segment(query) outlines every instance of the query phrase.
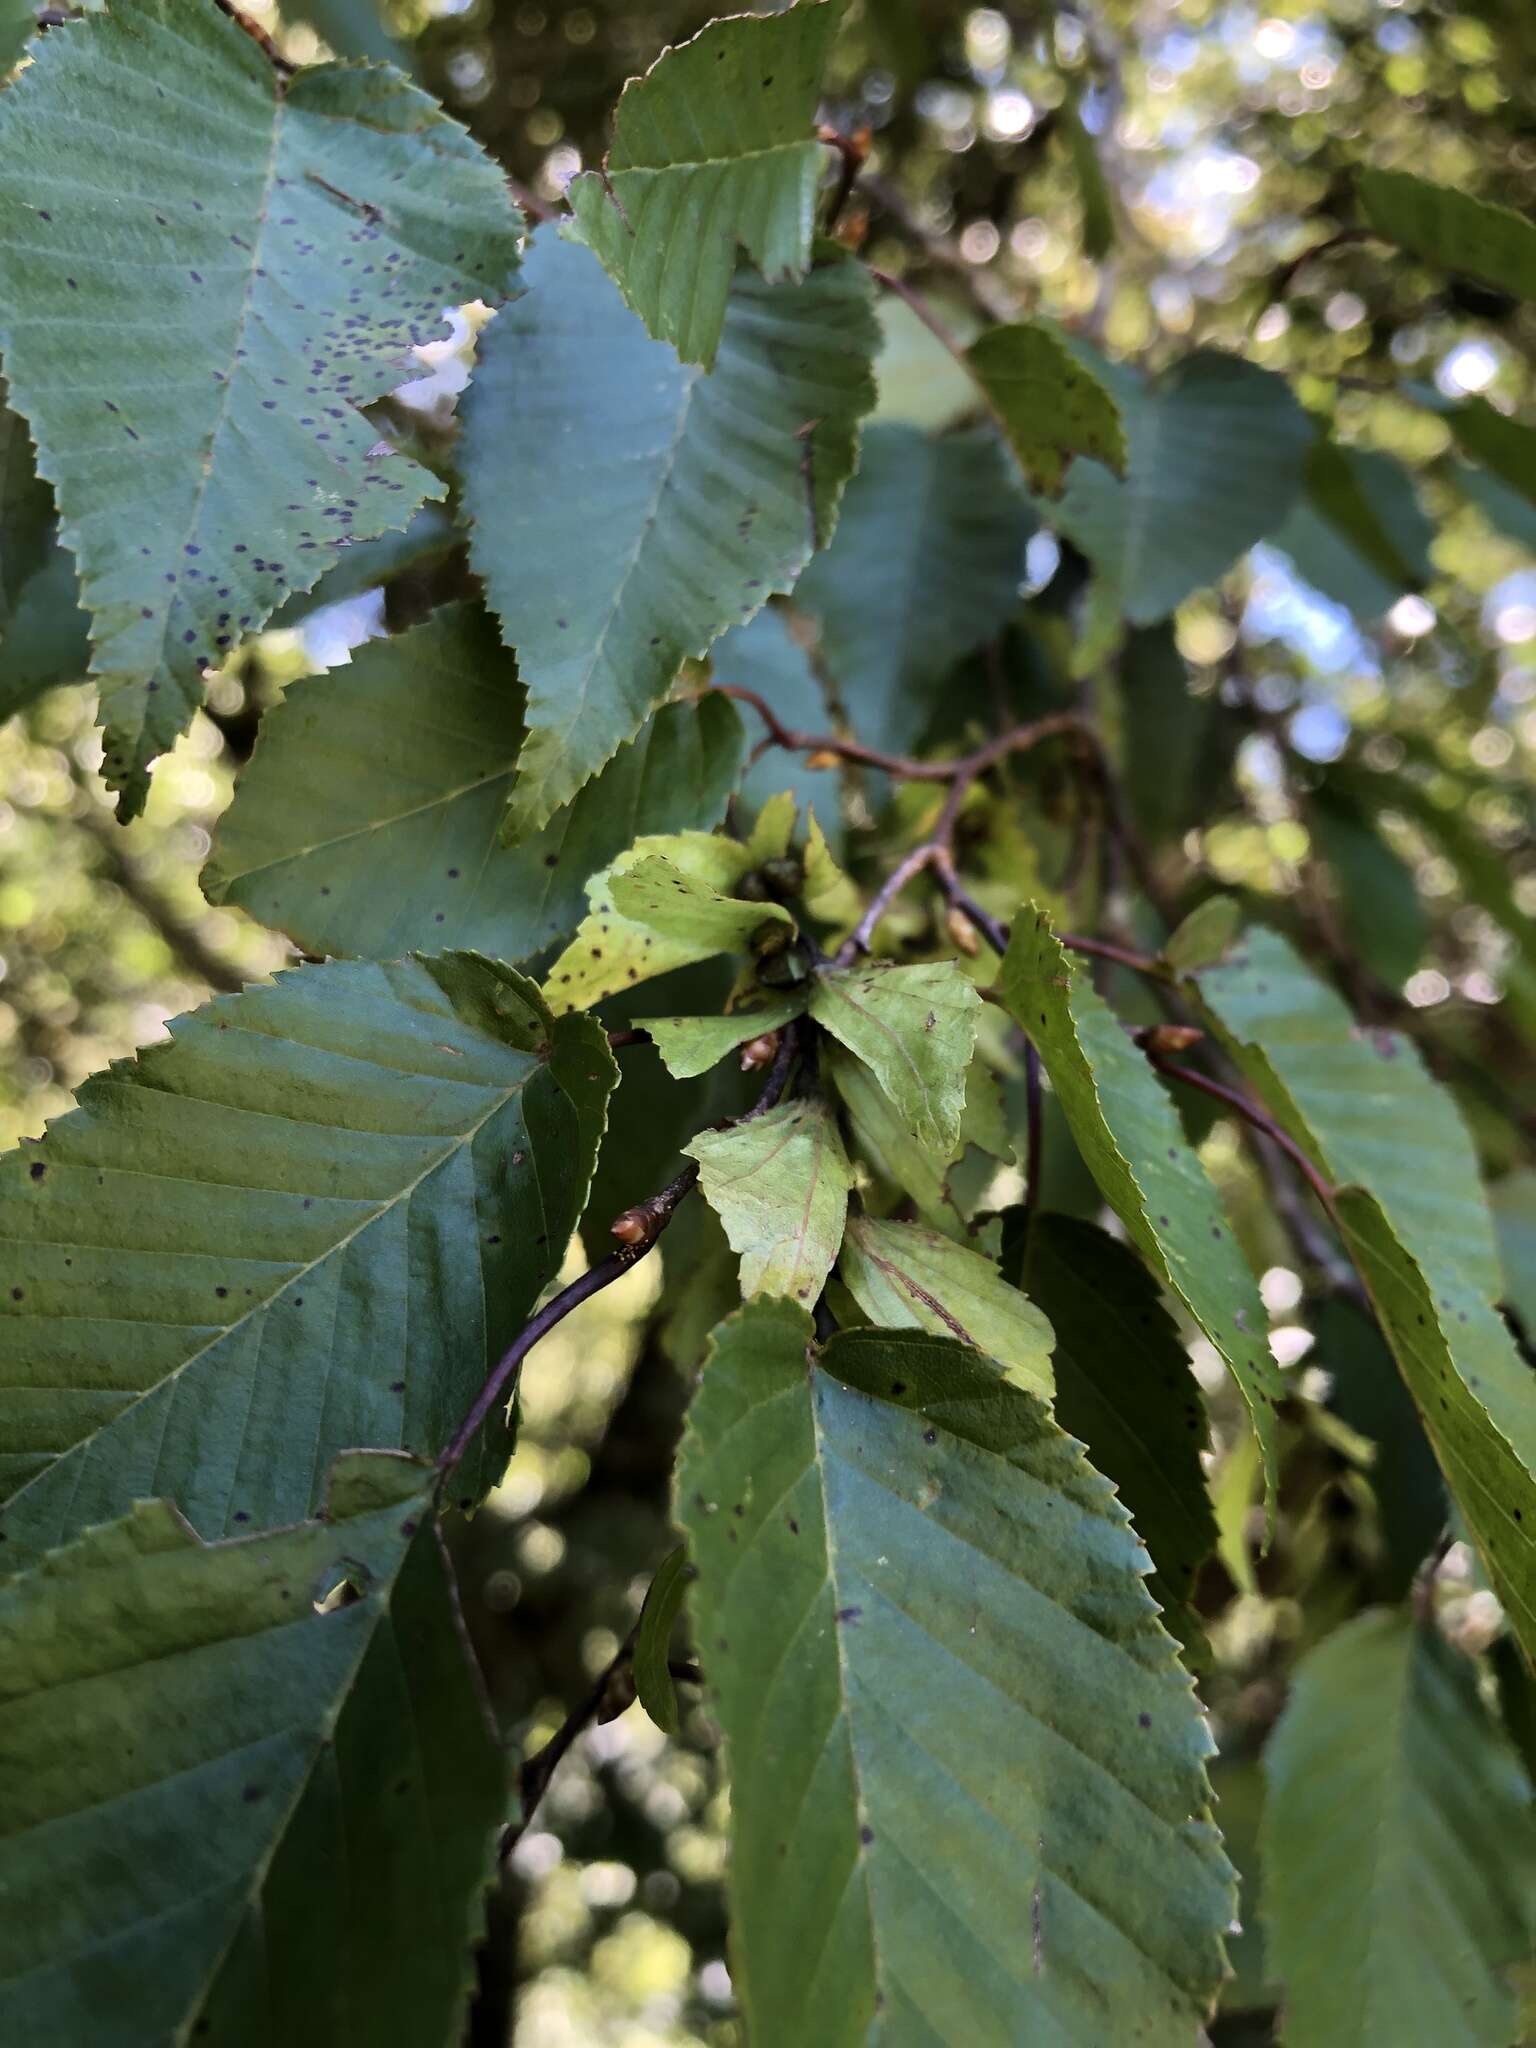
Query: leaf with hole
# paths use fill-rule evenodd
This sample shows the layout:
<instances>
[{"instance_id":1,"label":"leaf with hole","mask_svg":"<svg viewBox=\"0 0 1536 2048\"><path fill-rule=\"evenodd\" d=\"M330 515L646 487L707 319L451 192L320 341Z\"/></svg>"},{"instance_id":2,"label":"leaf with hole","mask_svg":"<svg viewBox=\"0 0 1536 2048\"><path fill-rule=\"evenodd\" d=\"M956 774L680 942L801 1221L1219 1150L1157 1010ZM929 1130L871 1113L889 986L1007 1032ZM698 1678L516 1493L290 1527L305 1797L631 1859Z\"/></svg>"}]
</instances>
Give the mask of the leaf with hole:
<instances>
[{"instance_id":1,"label":"leaf with hole","mask_svg":"<svg viewBox=\"0 0 1536 2048\"><path fill-rule=\"evenodd\" d=\"M207 0L114 0L113 7L42 38L34 61L0 97L0 338L13 405L28 420L58 501L61 536L78 563L106 734L105 770L130 815L143 807L149 762L173 743L203 699L203 677L295 591L311 588L349 542L405 526L419 503L445 492L433 475L389 449L360 409L406 377L413 345L436 335L446 306L502 295L517 265L519 221L499 170L435 103L387 68L323 64L282 81L257 43ZM150 374L122 336L131 330L156 335ZM172 112L164 80L182 80Z\"/></svg>"}]
</instances>

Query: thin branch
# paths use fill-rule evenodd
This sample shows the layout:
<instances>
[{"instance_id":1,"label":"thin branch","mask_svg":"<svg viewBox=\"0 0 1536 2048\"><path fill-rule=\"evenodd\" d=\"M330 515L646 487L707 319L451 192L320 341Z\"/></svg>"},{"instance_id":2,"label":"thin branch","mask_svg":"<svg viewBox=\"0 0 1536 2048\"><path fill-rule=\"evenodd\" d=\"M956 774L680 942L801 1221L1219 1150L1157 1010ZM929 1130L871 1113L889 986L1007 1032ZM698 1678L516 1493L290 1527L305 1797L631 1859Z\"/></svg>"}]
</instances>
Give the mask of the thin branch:
<instances>
[{"instance_id":1,"label":"thin branch","mask_svg":"<svg viewBox=\"0 0 1536 2048\"><path fill-rule=\"evenodd\" d=\"M988 322L1006 322L1016 317L1018 308L1013 294L989 273L970 262L955 241L924 226L899 192L882 178L865 169L859 177L857 188L904 238L913 243L932 265L946 270L963 281L967 291Z\"/></svg>"},{"instance_id":2,"label":"thin branch","mask_svg":"<svg viewBox=\"0 0 1536 2048\"><path fill-rule=\"evenodd\" d=\"M596 1678L586 1695L569 1713L553 1737L523 1764L519 1776L521 1818L502 1833L499 1852L504 1861L531 1823L555 1770L586 1727L599 1717L615 1678L631 1662L640 1624L638 1615L621 1645Z\"/></svg>"},{"instance_id":3,"label":"thin branch","mask_svg":"<svg viewBox=\"0 0 1536 2048\"><path fill-rule=\"evenodd\" d=\"M1150 1053L1151 1065L1167 1077L1193 1087L1233 1109L1291 1159L1328 1213L1333 1214L1335 1191L1300 1147L1280 1125L1246 1095L1197 1071Z\"/></svg>"},{"instance_id":4,"label":"thin branch","mask_svg":"<svg viewBox=\"0 0 1536 2048\"><path fill-rule=\"evenodd\" d=\"M971 921L1000 955L1007 951L1011 927L987 912L965 888L955 873L952 861L946 857L934 862L935 870L948 901ZM1135 972L1160 980L1165 978L1166 971L1162 963L1154 957L1108 941L1067 932L1057 933L1058 941L1068 950L1106 959Z\"/></svg>"},{"instance_id":5,"label":"thin branch","mask_svg":"<svg viewBox=\"0 0 1536 2048\"><path fill-rule=\"evenodd\" d=\"M824 125L817 128L817 140L835 150L840 158L839 178L829 206L822 231L830 237L847 204L859 175L868 158L868 130L855 137L847 137L833 127Z\"/></svg>"},{"instance_id":6,"label":"thin branch","mask_svg":"<svg viewBox=\"0 0 1536 2048\"><path fill-rule=\"evenodd\" d=\"M1339 231L1320 242L1311 245L1283 265L1272 275L1258 317L1272 305L1285 297L1301 272L1315 260L1332 254L1341 248L1363 242L1383 239L1366 227L1351 227Z\"/></svg>"}]
</instances>

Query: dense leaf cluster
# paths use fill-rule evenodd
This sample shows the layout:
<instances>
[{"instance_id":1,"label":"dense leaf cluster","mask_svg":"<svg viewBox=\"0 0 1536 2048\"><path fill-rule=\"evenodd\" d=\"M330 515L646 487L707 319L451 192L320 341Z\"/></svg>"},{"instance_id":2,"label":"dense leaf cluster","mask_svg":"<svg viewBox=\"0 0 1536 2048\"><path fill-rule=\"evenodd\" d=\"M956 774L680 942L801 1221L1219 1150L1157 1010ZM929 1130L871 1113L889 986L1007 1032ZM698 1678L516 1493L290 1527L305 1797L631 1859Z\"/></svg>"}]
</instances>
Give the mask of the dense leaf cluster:
<instances>
[{"instance_id":1,"label":"dense leaf cluster","mask_svg":"<svg viewBox=\"0 0 1536 2048\"><path fill-rule=\"evenodd\" d=\"M40 36L0 102L0 711L89 669L125 818L232 652L294 608L409 577L422 603L338 673L298 683L269 709L204 871L205 891L287 936L300 962L176 1021L166 1041L95 1076L42 1140L0 1159L0 2035L9 2040L455 2040L503 1830L527 1823L582 1718L516 1772L488 1712L446 1542L507 1467L522 1360L543 1335L662 1241L669 1345L695 1383L675 1467L673 1550L586 1712L629 1684L668 1733L698 1684L725 1740L734 1993L755 2043L1192 2042L1221 1992L1238 1903L1197 1680L1273 1549L1305 1455L1326 1451L1370 1499L1375 1604L1298 1600L1310 1646L1268 1745L1264 1907L1294 2043L1513 2043L1536 1890L1530 1783L1536 1638L1536 1377L1460 1097L1376 1000L1406 937L1372 932L1347 1005L1315 958L1354 959L1338 917L1388 918L1396 854L1378 826L1385 766L1362 749L1308 791L1322 906L1282 932L1169 866L1237 691L1190 699L1169 619L1267 541L1369 620L1424 582L1433 529L1391 456L1345 442L1310 391L1244 357L1203 347L1149 370L1042 316L945 337L969 399L953 432L877 414L881 291L927 302L865 261L845 209L859 145L816 131L835 0L709 24L623 91L605 165L572 183L569 215L529 225L490 156L423 90L386 64L287 65L216 0L113 0ZM1357 226L1406 262L1536 298L1536 230L1518 214L1401 170L1361 170ZM1360 1360L1327 1408L1276 1361L1255 1253L1286 1237ZM1432 778L1390 775L1392 805L1461 868L1528 971L1536 959L1517 887ZM1408 393L1530 521L1533 430L1484 402ZM477 346L453 428L434 432L390 397L447 309L475 302ZM1455 1536L1494 1599L1483 1642L1453 1643L1437 1624L1436 1571ZM1211 1104L1254 1151L1263 1217L1236 1213ZM590 1263L556 1286L578 1229Z\"/></svg>"}]
</instances>

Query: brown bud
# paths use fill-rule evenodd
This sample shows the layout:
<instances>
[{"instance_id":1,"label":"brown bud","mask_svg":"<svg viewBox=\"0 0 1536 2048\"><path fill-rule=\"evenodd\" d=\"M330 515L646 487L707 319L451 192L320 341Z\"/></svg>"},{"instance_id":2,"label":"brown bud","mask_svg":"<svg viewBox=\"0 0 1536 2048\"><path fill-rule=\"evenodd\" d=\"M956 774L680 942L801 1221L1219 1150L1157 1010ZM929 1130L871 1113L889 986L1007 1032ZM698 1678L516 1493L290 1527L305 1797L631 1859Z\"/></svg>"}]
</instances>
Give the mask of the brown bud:
<instances>
[{"instance_id":1,"label":"brown bud","mask_svg":"<svg viewBox=\"0 0 1536 2048\"><path fill-rule=\"evenodd\" d=\"M650 1234L648 1222L637 1209L630 1209L615 1218L611 1226L611 1232L621 1243L631 1246L639 1246L646 1243Z\"/></svg>"},{"instance_id":2,"label":"brown bud","mask_svg":"<svg viewBox=\"0 0 1536 2048\"><path fill-rule=\"evenodd\" d=\"M979 951L979 938L976 928L969 917L956 906L951 906L946 915L946 927L951 940L957 949L969 957L975 957Z\"/></svg>"},{"instance_id":3,"label":"brown bud","mask_svg":"<svg viewBox=\"0 0 1536 2048\"><path fill-rule=\"evenodd\" d=\"M830 748L820 748L807 755L806 768L817 770L834 768L838 765L840 758L839 754Z\"/></svg>"},{"instance_id":4,"label":"brown bud","mask_svg":"<svg viewBox=\"0 0 1536 2048\"><path fill-rule=\"evenodd\" d=\"M744 1073L769 1066L778 1052L779 1036L777 1031L757 1035L742 1046L740 1052L740 1068Z\"/></svg>"},{"instance_id":5,"label":"brown bud","mask_svg":"<svg viewBox=\"0 0 1536 2048\"><path fill-rule=\"evenodd\" d=\"M1204 1031L1194 1026L1163 1023L1139 1028L1133 1035L1137 1043L1153 1055L1170 1056L1184 1052L1204 1038Z\"/></svg>"}]
</instances>

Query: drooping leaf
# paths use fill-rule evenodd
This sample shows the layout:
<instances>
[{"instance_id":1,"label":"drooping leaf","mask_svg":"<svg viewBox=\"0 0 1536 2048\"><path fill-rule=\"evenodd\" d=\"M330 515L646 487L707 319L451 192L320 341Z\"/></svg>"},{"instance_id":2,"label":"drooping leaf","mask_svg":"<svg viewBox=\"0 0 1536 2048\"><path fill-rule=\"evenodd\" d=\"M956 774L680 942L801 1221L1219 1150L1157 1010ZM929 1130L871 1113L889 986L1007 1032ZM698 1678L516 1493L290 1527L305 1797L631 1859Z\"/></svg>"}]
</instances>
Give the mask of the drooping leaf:
<instances>
[{"instance_id":1,"label":"drooping leaf","mask_svg":"<svg viewBox=\"0 0 1536 2048\"><path fill-rule=\"evenodd\" d=\"M788 1304L755 1304L721 1327L692 1408L676 1496L699 1575L691 1594L699 1648L726 1740L731 1796L734 1984L753 2040L855 2048L874 2040L1137 2041L1187 2048L1221 1977L1221 1933L1232 1913L1231 1877L1206 1816L1203 1721L1142 1583L1143 1555L1110 1490L1040 1404L963 1345L869 1331L841 1337L808 1365L809 1319Z\"/></svg>"},{"instance_id":2,"label":"drooping leaf","mask_svg":"<svg viewBox=\"0 0 1536 2048\"><path fill-rule=\"evenodd\" d=\"M1266 1753L1268 1788L1262 1836L1271 1966L1285 1988L1287 2038L1310 2048L1373 2048L1388 2040L1405 2048L1506 2048L1516 2037L1516 2003L1503 1972L1529 1953L1536 1886L1536 1834L1528 1785L1510 1748L1478 1697L1474 1665L1437 1634L1400 1611L1376 1609L1360 1615L1304 1658Z\"/></svg>"},{"instance_id":3,"label":"drooping leaf","mask_svg":"<svg viewBox=\"0 0 1536 2048\"><path fill-rule=\"evenodd\" d=\"M1082 216L1083 252L1095 261L1102 261L1115 244L1115 224L1111 193L1093 136L1087 130L1080 112L1080 93L1074 93L1062 108L1059 117L1078 190Z\"/></svg>"},{"instance_id":4,"label":"drooping leaf","mask_svg":"<svg viewBox=\"0 0 1536 2048\"><path fill-rule=\"evenodd\" d=\"M1306 809L1307 829L1334 882L1335 907L1339 923L1368 968L1389 987L1401 987L1418 966L1429 938L1429 919L1411 866L1382 837L1372 808L1359 802L1349 788L1325 783L1310 795Z\"/></svg>"},{"instance_id":5,"label":"drooping leaf","mask_svg":"<svg viewBox=\"0 0 1536 2048\"><path fill-rule=\"evenodd\" d=\"M1055 938L1045 916L1026 904L1016 919L997 987L1002 1001L1035 1043L1083 1157L1138 1250L1186 1307L1229 1367L1242 1394L1262 1451L1272 1499L1276 1473L1274 1410L1284 1388L1267 1343L1268 1321L1252 1274L1237 1244L1205 1168L1187 1142L1170 1098L1115 1016Z\"/></svg>"},{"instance_id":6,"label":"drooping leaf","mask_svg":"<svg viewBox=\"0 0 1536 2048\"><path fill-rule=\"evenodd\" d=\"M765 926L792 932L793 920L781 904L732 896L659 853L650 853L614 869L610 889L615 908L630 921L669 940L698 946L704 953L743 950Z\"/></svg>"},{"instance_id":7,"label":"drooping leaf","mask_svg":"<svg viewBox=\"0 0 1536 2048\"><path fill-rule=\"evenodd\" d=\"M661 1563L646 1594L639 1621L632 1662L636 1692L647 1713L664 1734L676 1734L680 1725L675 1687L668 1663L671 1641L690 1577L686 1544L675 1547Z\"/></svg>"},{"instance_id":8,"label":"drooping leaf","mask_svg":"<svg viewBox=\"0 0 1536 2048\"><path fill-rule=\"evenodd\" d=\"M740 1254L742 1294L781 1296L811 1307L819 1296L842 1240L853 1173L833 1114L823 1101L803 1099L786 1103L731 1130L701 1133L683 1149L700 1164L701 1189L721 1222L733 1250Z\"/></svg>"},{"instance_id":9,"label":"drooping leaf","mask_svg":"<svg viewBox=\"0 0 1536 2048\"><path fill-rule=\"evenodd\" d=\"M717 19L688 42L665 51L644 77L629 81L620 99L604 168L575 178L568 194L582 232L652 336L672 344L684 362L713 365L721 339L739 246L769 283L804 278L811 264L815 200L826 158L813 132L821 74L839 7L804 0L779 14Z\"/></svg>"},{"instance_id":10,"label":"drooping leaf","mask_svg":"<svg viewBox=\"0 0 1536 2048\"><path fill-rule=\"evenodd\" d=\"M1055 1329L1055 1414L1060 1426L1084 1442L1096 1468L1114 1483L1156 1567L1147 1587L1164 1611L1165 1625L1188 1647L1202 1640L1201 1623L1188 1605L1196 1569L1215 1547L1217 1531L1200 1457L1208 1433L1204 1408L1176 1327L1159 1301L1157 1287L1135 1254L1094 1225L1065 1215L1036 1215L1029 1227L1021 1284Z\"/></svg>"},{"instance_id":11,"label":"drooping leaf","mask_svg":"<svg viewBox=\"0 0 1536 2048\"><path fill-rule=\"evenodd\" d=\"M1361 173L1357 185L1365 213L1375 232L1433 266L1471 277L1520 299L1536 298L1536 226L1515 211L1405 172L1370 169Z\"/></svg>"},{"instance_id":12,"label":"drooping leaf","mask_svg":"<svg viewBox=\"0 0 1536 2048\"><path fill-rule=\"evenodd\" d=\"M1422 589L1432 570L1428 550L1437 530L1419 506L1409 474L1391 457L1379 451L1342 447L1323 437L1315 444L1307 463L1304 494L1272 537L1273 545L1288 553L1303 579L1368 624L1381 617L1403 594Z\"/></svg>"},{"instance_id":13,"label":"drooping leaf","mask_svg":"<svg viewBox=\"0 0 1536 2048\"><path fill-rule=\"evenodd\" d=\"M509 815L509 836L529 836L592 775L660 702L685 657L702 655L725 629L751 617L774 591L787 591L834 524L844 482L853 466L859 419L874 400L870 365L877 340L865 272L846 256L822 263L798 286L768 285L744 271L733 286L718 362L709 377L679 362L669 345L651 340L587 248L545 233L525 265L526 294L499 316L482 339L477 373L463 404L467 430L461 457L474 563L517 657L528 695L528 733ZM559 490L526 488L559 445Z\"/></svg>"},{"instance_id":14,"label":"drooping leaf","mask_svg":"<svg viewBox=\"0 0 1536 2048\"><path fill-rule=\"evenodd\" d=\"M1030 488L1051 497L1058 493L1074 456L1092 457L1119 475L1124 471L1127 449L1118 409L1106 386L1068 348L1057 331L1045 322L1031 321L992 327L983 332L966 351L967 362L997 416Z\"/></svg>"},{"instance_id":15,"label":"drooping leaf","mask_svg":"<svg viewBox=\"0 0 1536 2048\"><path fill-rule=\"evenodd\" d=\"M1186 970L1204 966L1221 958L1237 933L1242 921L1242 905L1235 896L1218 894L1207 898L1184 918L1164 944L1164 957L1174 968Z\"/></svg>"},{"instance_id":16,"label":"drooping leaf","mask_svg":"<svg viewBox=\"0 0 1536 2048\"><path fill-rule=\"evenodd\" d=\"M1248 546L1278 531L1298 494L1313 428L1282 378L1237 358L1203 350L1186 357L1153 385L1121 367L1108 377L1122 416L1130 455L1124 482L1092 462L1075 464L1052 519L1092 561L1128 621L1148 625L1174 610L1191 593L1214 582Z\"/></svg>"},{"instance_id":17,"label":"drooping leaf","mask_svg":"<svg viewBox=\"0 0 1536 2048\"><path fill-rule=\"evenodd\" d=\"M58 500L62 535L78 563L106 729L106 773L132 813L143 805L149 761L172 743L202 699L202 673L266 620L290 590L310 588L348 542L402 526L440 483L386 448L359 408L402 380L413 343L431 338L445 306L479 296L499 298L516 264L519 222L500 173L434 102L388 69L325 64L282 81L257 43L208 0L114 0L113 8L43 37L34 62L0 100L0 338L14 406L28 419ZM124 333L156 336L150 374ZM196 81L169 101L166 80Z\"/></svg>"},{"instance_id":18,"label":"drooping leaf","mask_svg":"<svg viewBox=\"0 0 1536 2048\"><path fill-rule=\"evenodd\" d=\"M6 1760L0 1879L8 1904L0 1934L0 2031L7 2040L152 2044L191 2039L449 2042L460 2034L508 1790L506 1765L463 1639L431 1522L431 1470L398 1455L352 1452L337 1461L325 1490L324 1519L205 1547L166 1501L140 1502L121 1520L88 1531L0 1590L0 1743ZM356 1597L317 1610L327 1588L346 1582Z\"/></svg>"},{"instance_id":19,"label":"drooping leaf","mask_svg":"<svg viewBox=\"0 0 1536 2048\"><path fill-rule=\"evenodd\" d=\"M1049 1402L1053 1391L1051 1325L1036 1303L1002 1277L992 1260L922 1226L856 1215L849 1219L838 1273L865 1314L879 1328L919 1330L961 1341L997 1361L1010 1381Z\"/></svg>"},{"instance_id":20,"label":"drooping leaf","mask_svg":"<svg viewBox=\"0 0 1536 2048\"><path fill-rule=\"evenodd\" d=\"M1345 1241L1363 1277L1443 1470L1527 1652L1536 1658L1536 1409L1530 1374L1494 1304L1502 1289L1498 1249L1472 1146L1452 1099L1425 1074L1415 1047L1398 1034L1357 1029L1341 999L1311 975L1277 933L1254 928L1228 962L1197 977L1199 997L1258 1096L1340 1191L1336 1205Z\"/></svg>"},{"instance_id":21,"label":"drooping leaf","mask_svg":"<svg viewBox=\"0 0 1536 2048\"><path fill-rule=\"evenodd\" d=\"M861 1159L884 1184L890 1197L910 1201L924 1223L964 1244L972 1241L971 1218L954 1184L953 1160L941 1160L914 1136L909 1122L868 1066L840 1044L828 1040L821 1048L821 1067L841 1099L848 1116L855 1147ZM978 1074L978 1060L974 1057L966 1079L967 1109L961 1120L961 1144L967 1142L973 1088L979 1097L986 1085Z\"/></svg>"},{"instance_id":22,"label":"drooping leaf","mask_svg":"<svg viewBox=\"0 0 1536 2048\"><path fill-rule=\"evenodd\" d=\"M522 737L522 693L514 664L483 613L450 605L410 632L361 647L347 666L292 685L263 719L256 751L219 826L203 885L210 901L235 903L311 952L390 959L414 947L452 944L516 962L571 934L586 910L585 882L642 834L713 825L723 813L744 749L741 721L728 699L666 705L540 833L511 849L502 845L500 827Z\"/></svg>"},{"instance_id":23,"label":"drooping leaf","mask_svg":"<svg viewBox=\"0 0 1536 2048\"><path fill-rule=\"evenodd\" d=\"M904 967L875 962L820 973L812 987L810 1016L871 1068L919 1144L946 1163L956 1150L965 1102L966 1073L974 1049L980 996L952 959Z\"/></svg>"},{"instance_id":24,"label":"drooping leaf","mask_svg":"<svg viewBox=\"0 0 1536 2048\"><path fill-rule=\"evenodd\" d=\"M316 1506L328 1458L357 1443L438 1453L562 1258L587 1188L614 1066L602 1034L590 1020L552 1020L529 981L471 954L388 965L338 962L288 973L178 1020L168 1041L93 1078L40 1144L0 1161L0 1381L6 1388L0 1458L8 1561L18 1562L140 1498L165 1494L205 1537L300 1518ZM509 1440L496 1419L460 1469L455 1491L472 1497L498 1474Z\"/></svg>"},{"instance_id":25,"label":"drooping leaf","mask_svg":"<svg viewBox=\"0 0 1536 2048\"><path fill-rule=\"evenodd\" d=\"M777 1031L803 1012L804 997L792 994L773 998L723 1016L697 1017L645 1018L644 1027L653 1038L670 1074L680 1080L704 1073L737 1048L766 1033Z\"/></svg>"},{"instance_id":26,"label":"drooping leaf","mask_svg":"<svg viewBox=\"0 0 1536 2048\"><path fill-rule=\"evenodd\" d=\"M995 435L984 430L932 437L908 425L876 421L864 433L860 457L831 546L813 560L795 588L794 605L818 627L820 660L861 740L889 750L912 745L934 711L939 686L959 659L994 635L1017 606L1026 546L1036 521Z\"/></svg>"},{"instance_id":27,"label":"drooping leaf","mask_svg":"<svg viewBox=\"0 0 1536 2048\"><path fill-rule=\"evenodd\" d=\"M720 949L711 939L701 938L684 924L679 936L664 937L652 927L624 916L614 903L613 879L633 867L658 857L712 893L727 899L750 869L750 858L743 843L716 833L686 832L644 837L586 886L591 908L571 942L550 968L543 991L552 1009L559 1012L585 1008L636 983L710 957ZM768 912L766 904L750 907Z\"/></svg>"},{"instance_id":28,"label":"drooping leaf","mask_svg":"<svg viewBox=\"0 0 1536 2048\"><path fill-rule=\"evenodd\" d=\"M1225 800L1239 737L1233 712L1221 704L1216 694L1196 695L1190 690L1190 669L1180 652L1170 621L1127 633L1118 668L1118 704L1121 733L1121 791L1132 824L1149 841L1179 835L1189 818L1213 814Z\"/></svg>"}]
</instances>

